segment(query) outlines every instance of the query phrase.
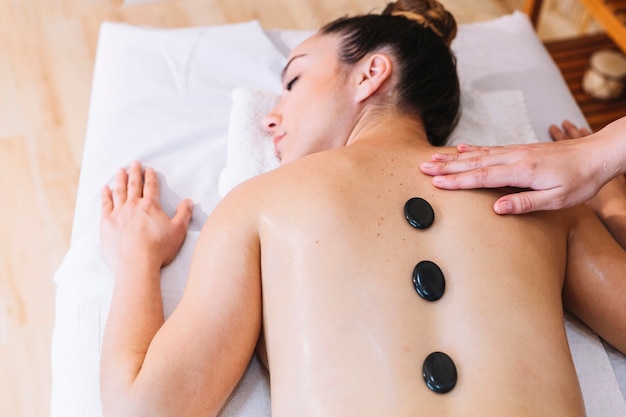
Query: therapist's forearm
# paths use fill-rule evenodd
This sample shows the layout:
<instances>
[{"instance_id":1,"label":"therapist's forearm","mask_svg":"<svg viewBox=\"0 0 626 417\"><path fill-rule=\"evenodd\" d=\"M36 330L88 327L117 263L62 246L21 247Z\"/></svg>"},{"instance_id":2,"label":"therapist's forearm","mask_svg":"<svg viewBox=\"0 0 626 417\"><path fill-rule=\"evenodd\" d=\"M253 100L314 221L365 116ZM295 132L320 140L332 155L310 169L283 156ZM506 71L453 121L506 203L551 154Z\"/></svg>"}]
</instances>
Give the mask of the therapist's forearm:
<instances>
[{"instance_id":1,"label":"therapist's forearm","mask_svg":"<svg viewBox=\"0 0 626 417\"><path fill-rule=\"evenodd\" d=\"M115 282L112 302L103 340L101 364L101 388L104 415L122 415L121 410L132 408L128 401L131 388L141 369L148 349L155 335L164 323L163 309L160 285L160 264L148 259L132 259L121 263L115 275Z\"/></svg>"}]
</instances>

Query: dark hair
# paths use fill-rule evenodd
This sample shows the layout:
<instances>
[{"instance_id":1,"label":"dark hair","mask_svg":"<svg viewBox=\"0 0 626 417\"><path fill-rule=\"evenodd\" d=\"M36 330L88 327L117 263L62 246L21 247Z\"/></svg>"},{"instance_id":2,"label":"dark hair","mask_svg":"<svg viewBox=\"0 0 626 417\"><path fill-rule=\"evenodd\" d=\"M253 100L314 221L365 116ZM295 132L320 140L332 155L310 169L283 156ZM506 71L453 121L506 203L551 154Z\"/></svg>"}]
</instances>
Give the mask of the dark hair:
<instances>
[{"instance_id":1,"label":"dark hair","mask_svg":"<svg viewBox=\"0 0 626 417\"><path fill-rule=\"evenodd\" d=\"M343 63L353 65L370 53L386 48L390 50L399 68L396 90L398 94L398 108L403 112L421 117L424 124L428 140L433 146L442 146L458 121L460 102L460 89L456 66L456 60L448 45L456 33L456 24L452 16L433 0L407 0L388 4L382 15L371 14L353 17L344 17L331 22L320 29L320 34L336 34L341 35L340 58ZM443 19L433 19L425 9L434 5L438 7L438 15L443 10ZM427 20L423 23L404 15L391 15L403 11L414 13Z\"/></svg>"}]
</instances>

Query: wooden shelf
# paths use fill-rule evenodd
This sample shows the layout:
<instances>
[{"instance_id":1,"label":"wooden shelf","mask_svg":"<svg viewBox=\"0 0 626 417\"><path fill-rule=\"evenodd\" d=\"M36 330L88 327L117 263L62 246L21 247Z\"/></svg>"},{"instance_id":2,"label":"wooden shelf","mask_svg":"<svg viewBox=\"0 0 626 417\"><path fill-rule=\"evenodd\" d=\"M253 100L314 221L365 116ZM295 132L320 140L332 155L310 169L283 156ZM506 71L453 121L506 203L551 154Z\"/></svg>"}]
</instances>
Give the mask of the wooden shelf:
<instances>
[{"instance_id":1,"label":"wooden shelf","mask_svg":"<svg viewBox=\"0 0 626 417\"><path fill-rule=\"evenodd\" d=\"M626 0L579 0L602 26L606 31L609 37L626 53Z\"/></svg>"},{"instance_id":2,"label":"wooden shelf","mask_svg":"<svg viewBox=\"0 0 626 417\"><path fill-rule=\"evenodd\" d=\"M608 101L600 100L592 97L585 93L582 87L583 76L589 65L589 59L592 53L601 49L618 49L614 42L605 34L544 43L546 48L559 68L565 79L569 88L593 131L597 131L609 123L621 117L626 115L626 95L622 94L620 98Z\"/></svg>"},{"instance_id":3,"label":"wooden shelf","mask_svg":"<svg viewBox=\"0 0 626 417\"><path fill-rule=\"evenodd\" d=\"M582 87L583 76L589 65L590 56L596 51L603 49L621 50L626 54L626 0L579 0L589 12L605 30L607 34L581 37L567 40L546 42L545 46L564 76L569 88L591 127L595 131L626 114L626 95L623 94L620 98L608 101L596 99L585 93ZM543 0L526 0L524 10L529 16L532 22L536 26L540 18Z\"/></svg>"},{"instance_id":4,"label":"wooden shelf","mask_svg":"<svg viewBox=\"0 0 626 417\"><path fill-rule=\"evenodd\" d=\"M596 19L605 30L608 35L625 54L626 52L626 0L579 0L593 17ZM526 0L523 9L529 16L534 26L536 27L540 18L544 0Z\"/></svg>"}]
</instances>

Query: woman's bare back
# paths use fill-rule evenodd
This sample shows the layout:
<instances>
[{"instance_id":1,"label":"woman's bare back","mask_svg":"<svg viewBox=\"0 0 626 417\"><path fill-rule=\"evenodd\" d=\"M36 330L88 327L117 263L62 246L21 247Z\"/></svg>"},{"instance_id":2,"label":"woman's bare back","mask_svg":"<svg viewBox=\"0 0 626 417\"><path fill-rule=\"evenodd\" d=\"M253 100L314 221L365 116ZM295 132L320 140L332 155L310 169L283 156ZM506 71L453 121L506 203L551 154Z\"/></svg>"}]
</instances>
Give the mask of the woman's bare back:
<instances>
[{"instance_id":1,"label":"woman's bare back","mask_svg":"<svg viewBox=\"0 0 626 417\"><path fill-rule=\"evenodd\" d=\"M484 191L448 192L434 189L429 178L419 173L418 164L433 152L429 147L364 143L307 157L263 177L258 198L259 230L262 252L264 331L271 375L273 416L379 416L384 415L497 416L584 416L584 408L564 329L561 296L565 272L568 235L568 217L549 212L519 217L499 217L490 210L497 193ZM428 389L423 376L423 363L432 352L444 352L455 364L457 378L450 392L444 394ZM420 297L413 284L413 270L421 260L436 263L446 279L442 298L432 302ZM434 210L434 223L426 229L413 228L405 218L403 207L412 196L424 199Z\"/></svg>"}]
</instances>

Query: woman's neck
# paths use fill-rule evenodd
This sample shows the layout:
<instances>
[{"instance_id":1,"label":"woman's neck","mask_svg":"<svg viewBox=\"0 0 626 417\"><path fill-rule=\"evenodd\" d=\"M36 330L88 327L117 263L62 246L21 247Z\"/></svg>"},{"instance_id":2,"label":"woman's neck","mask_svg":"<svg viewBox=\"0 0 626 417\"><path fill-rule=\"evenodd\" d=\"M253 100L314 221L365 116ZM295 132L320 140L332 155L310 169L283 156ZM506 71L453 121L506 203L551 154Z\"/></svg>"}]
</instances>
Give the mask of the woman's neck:
<instances>
[{"instance_id":1,"label":"woman's neck","mask_svg":"<svg viewBox=\"0 0 626 417\"><path fill-rule=\"evenodd\" d=\"M347 146L358 143L377 143L392 145L394 144L401 145L432 147L428 141L423 123L420 117L394 114L391 112L376 111L369 114L364 114L359 118L348 139Z\"/></svg>"}]
</instances>

